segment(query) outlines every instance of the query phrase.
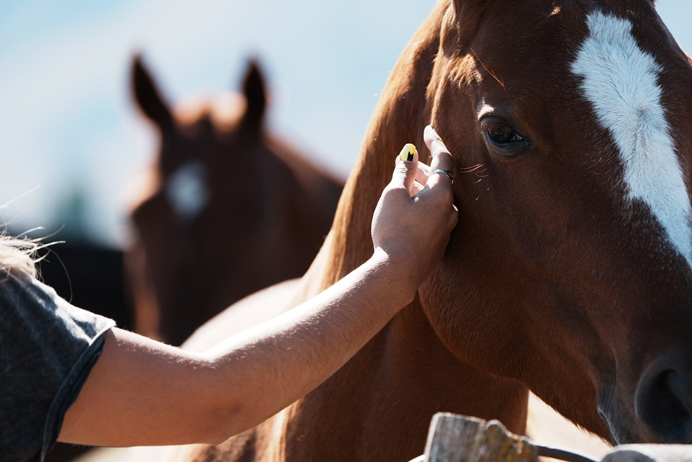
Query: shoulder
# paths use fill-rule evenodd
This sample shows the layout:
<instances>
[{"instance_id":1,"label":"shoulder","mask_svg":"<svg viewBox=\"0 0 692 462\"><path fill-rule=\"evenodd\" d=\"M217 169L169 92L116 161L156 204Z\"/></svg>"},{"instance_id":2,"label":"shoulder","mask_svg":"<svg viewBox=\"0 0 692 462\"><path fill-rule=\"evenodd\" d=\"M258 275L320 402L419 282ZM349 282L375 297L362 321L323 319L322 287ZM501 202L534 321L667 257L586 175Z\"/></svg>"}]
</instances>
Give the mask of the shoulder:
<instances>
[{"instance_id":1,"label":"shoulder","mask_svg":"<svg viewBox=\"0 0 692 462\"><path fill-rule=\"evenodd\" d=\"M37 280L27 273L19 271L0 271L0 368L5 376L11 376L12 380L0 381L0 442L0 454L20 454L27 456L45 452L55 440L65 411L75 398L102 348L106 332L114 325L113 321L73 306L58 296L53 289Z\"/></svg>"}]
</instances>

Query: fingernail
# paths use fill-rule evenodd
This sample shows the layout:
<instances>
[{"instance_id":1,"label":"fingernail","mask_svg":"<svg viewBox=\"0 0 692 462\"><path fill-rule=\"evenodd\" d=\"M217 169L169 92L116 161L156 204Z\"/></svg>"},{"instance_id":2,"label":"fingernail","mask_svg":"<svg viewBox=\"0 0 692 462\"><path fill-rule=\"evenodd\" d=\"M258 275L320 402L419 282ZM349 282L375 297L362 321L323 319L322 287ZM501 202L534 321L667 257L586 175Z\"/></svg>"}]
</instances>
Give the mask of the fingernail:
<instances>
[{"instance_id":1,"label":"fingernail","mask_svg":"<svg viewBox=\"0 0 692 462\"><path fill-rule=\"evenodd\" d=\"M434 127L431 125L429 125L425 128L428 128L430 130L431 134L433 134L436 138L440 139L440 138Z\"/></svg>"},{"instance_id":2,"label":"fingernail","mask_svg":"<svg viewBox=\"0 0 692 462\"><path fill-rule=\"evenodd\" d=\"M410 143L407 143L402 149L400 153L400 157L402 161L413 161L417 152L416 146Z\"/></svg>"}]
</instances>

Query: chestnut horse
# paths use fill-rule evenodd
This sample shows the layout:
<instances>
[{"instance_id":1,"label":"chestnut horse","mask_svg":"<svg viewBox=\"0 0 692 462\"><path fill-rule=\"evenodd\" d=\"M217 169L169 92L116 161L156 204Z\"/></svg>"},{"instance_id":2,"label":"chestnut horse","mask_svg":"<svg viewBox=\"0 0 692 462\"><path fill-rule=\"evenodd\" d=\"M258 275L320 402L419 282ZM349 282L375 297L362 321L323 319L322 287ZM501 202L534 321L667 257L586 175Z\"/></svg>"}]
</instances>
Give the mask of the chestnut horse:
<instances>
[{"instance_id":1,"label":"chestnut horse","mask_svg":"<svg viewBox=\"0 0 692 462\"><path fill-rule=\"evenodd\" d=\"M330 227L343 184L267 133L263 126L267 96L261 71L255 62L249 65L243 84L244 101L221 100L216 106L208 104L172 112L140 58L136 57L133 64L132 85L136 101L143 114L157 126L160 142L157 162L146 180L148 191L143 192L131 215L135 230L135 239L126 257L135 299L135 328L138 332L176 344L182 343L196 328L232 303L253 292L286 279L302 276L317 253Z\"/></svg>"},{"instance_id":2,"label":"chestnut horse","mask_svg":"<svg viewBox=\"0 0 692 462\"><path fill-rule=\"evenodd\" d=\"M407 140L422 145L423 126L432 122L455 158L454 195L461 215L443 259L420 288L416 300L404 309L348 363L323 384L267 421L217 446L190 446L173 450L168 461L407 461L422 453L429 421L437 410L498 419L516 434L526 431L529 389L574 423L612 442L688 443L692 441L692 236L689 190L692 149L692 65L663 24L650 0L440 0L401 56L390 77L368 129L361 154L345 188L330 235L305 278L250 297L199 330L187 345L196 350L230 333L244 315L283 309L292 290L298 301L335 282L371 256L370 222L377 200L392 173L393 157Z\"/></svg>"}]
</instances>

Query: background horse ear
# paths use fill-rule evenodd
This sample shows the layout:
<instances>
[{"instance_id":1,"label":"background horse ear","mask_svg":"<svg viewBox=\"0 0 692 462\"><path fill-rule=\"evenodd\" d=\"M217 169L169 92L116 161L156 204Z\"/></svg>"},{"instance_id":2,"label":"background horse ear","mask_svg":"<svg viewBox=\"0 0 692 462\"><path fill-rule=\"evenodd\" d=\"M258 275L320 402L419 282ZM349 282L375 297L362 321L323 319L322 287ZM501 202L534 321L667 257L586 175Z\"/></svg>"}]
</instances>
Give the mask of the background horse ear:
<instances>
[{"instance_id":1,"label":"background horse ear","mask_svg":"<svg viewBox=\"0 0 692 462\"><path fill-rule=\"evenodd\" d=\"M162 97L148 70L146 68L143 62L140 54L136 54L133 59L131 78L131 86L135 101L146 117L153 121L163 132L173 127L173 120L170 109Z\"/></svg>"},{"instance_id":2,"label":"background horse ear","mask_svg":"<svg viewBox=\"0 0 692 462\"><path fill-rule=\"evenodd\" d=\"M245 76L243 86L243 90L246 100L246 110L241 122L244 128L251 132L255 133L260 131L265 110L267 98L264 79L257 60L252 59L249 63Z\"/></svg>"}]
</instances>

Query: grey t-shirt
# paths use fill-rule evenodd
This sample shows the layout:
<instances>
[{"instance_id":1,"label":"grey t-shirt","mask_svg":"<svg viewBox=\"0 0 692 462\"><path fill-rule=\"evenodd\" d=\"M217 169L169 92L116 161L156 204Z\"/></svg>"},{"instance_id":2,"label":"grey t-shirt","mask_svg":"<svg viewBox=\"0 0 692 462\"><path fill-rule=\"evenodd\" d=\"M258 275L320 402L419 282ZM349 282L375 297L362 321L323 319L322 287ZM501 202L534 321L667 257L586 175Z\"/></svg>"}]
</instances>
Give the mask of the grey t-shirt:
<instances>
[{"instance_id":1,"label":"grey t-shirt","mask_svg":"<svg viewBox=\"0 0 692 462\"><path fill-rule=\"evenodd\" d=\"M0 269L0 460L4 462L41 461L58 436L65 412L76 399L88 375L103 349L106 332L115 325L113 321L73 306L58 296L53 289L24 274L10 275Z\"/></svg>"}]
</instances>

